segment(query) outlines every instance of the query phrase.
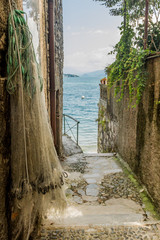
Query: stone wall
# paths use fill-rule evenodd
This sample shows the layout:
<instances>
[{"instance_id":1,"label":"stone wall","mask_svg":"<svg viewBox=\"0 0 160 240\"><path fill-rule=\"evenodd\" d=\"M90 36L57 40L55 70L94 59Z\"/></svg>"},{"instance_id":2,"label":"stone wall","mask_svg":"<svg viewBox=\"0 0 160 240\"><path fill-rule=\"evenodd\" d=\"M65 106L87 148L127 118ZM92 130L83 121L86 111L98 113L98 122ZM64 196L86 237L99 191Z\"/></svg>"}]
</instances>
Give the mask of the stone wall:
<instances>
[{"instance_id":1,"label":"stone wall","mask_svg":"<svg viewBox=\"0 0 160 240\"><path fill-rule=\"evenodd\" d=\"M0 72L0 240L4 240L8 239L8 222L7 220L9 216L9 200L7 194L8 194L9 174L9 170L10 150L10 142L9 121L9 100L5 90L6 82L6 78L2 78Z\"/></svg>"},{"instance_id":2,"label":"stone wall","mask_svg":"<svg viewBox=\"0 0 160 240\"><path fill-rule=\"evenodd\" d=\"M99 105L99 129L98 146L99 152L115 151L119 153L124 160L128 163L131 168L137 175L142 182L147 188L160 212L160 163L159 159L160 153L160 104L157 103L160 101L160 57L156 58L148 59L147 64L149 75L143 97L139 105L135 108L129 108L128 97L129 97L127 89L124 95L124 99L120 102L117 102L113 95L114 88L110 90L106 87L101 85L101 97ZM101 112L103 113L101 117Z\"/></svg>"},{"instance_id":3,"label":"stone wall","mask_svg":"<svg viewBox=\"0 0 160 240\"><path fill-rule=\"evenodd\" d=\"M7 67L6 63L7 43L7 25L9 10L9 0L1 0L0 3L0 240L5 240L9 239L9 232L10 234L9 227L10 212L9 203L9 198L8 194L10 182L9 174L10 164L10 129L9 125L10 115L10 111L9 96L6 91ZM19 9L21 6L21 0L17 0L15 1Z\"/></svg>"},{"instance_id":4,"label":"stone wall","mask_svg":"<svg viewBox=\"0 0 160 240\"><path fill-rule=\"evenodd\" d=\"M54 48L55 52L54 54L55 60L55 82L56 104L56 110L55 108L56 116L56 137L57 135L56 143L56 147L57 151L60 156L62 155L62 128L63 106L63 60L64 56L63 49L63 15L62 0L53 0L54 6L54 40L55 44ZM34 45L39 45L39 60L41 68L41 72L43 77L44 83L43 85L45 94L46 103L49 115L50 117L50 90L51 92L50 85L50 74L49 43L49 39L48 8L48 0L30 0L26 0L28 9L27 12L31 13L31 17L29 15L29 23L31 18L31 23L37 25L39 30L39 43ZM36 33L32 31L33 38L33 42L37 41ZM34 30L33 26L30 30ZM35 15L39 17L34 18ZM36 5L35 2L36 1Z\"/></svg>"},{"instance_id":5,"label":"stone wall","mask_svg":"<svg viewBox=\"0 0 160 240\"><path fill-rule=\"evenodd\" d=\"M116 152L117 150L117 139L118 123L116 115L114 114L113 107L113 94L107 89L107 85L101 84L100 85L100 100L98 106L99 104L98 123L98 152L104 153L107 152Z\"/></svg>"},{"instance_id":6,"label":"stone wall","mask_svg":"<svg viewBox=\"0 0 160 240\"><path fill-rule=\"evenodd\" d=\"M33 43L35 43L35 39L37 42L37 29L39 30L38 35L39 39L39 43L33 45L39 45L38 55L41 68L41 72L43 77L43 84L45 95L46 103L49 115L50 117L50 79L49 72L50 74L49 43L49 27L48 20L49 22L48 15L48 0L26 0L27 4L27 12L31 13L28 20L29 23L37 25L36 32L32 32L33 38ZM54 40L55 44L54 48L55 52L54 54L55 60L55 81L56 103L56 110L55 108L56 116L56 131L57 129L56 136L57 136L56 143L57 143L56 147L57 151L60 156L62 155L62 127L63 105L63 60L64 56L63 51L63 15L62 0L53 0L54 6ZM31 31L35 31L35 28L31 27ZM36 18L34 17L36 14ZM37 53L37 49L36 50Z\"/></svg>"},{"instance_id":7,"label":"stone wall","mask_svg":"<svg viewBox=\"0 0 160 240\"><path fill-rule=\"evenodd\" d=\"M49 92L50 87L49 70L49 52L48 33L48 27L49 29L48 22L48 1L46 0L39 0L39 4L40 22L40 35L39 33L40 39L40 57L41 71L43 78L43 84L45 95L48 112L49 116L50 114L50 90Z\"/></svg>"},{"instance_id":8,"label":"stone wall","mask_svg":"<svg viewBox=\"0 0 160 240\"><path fill-rule=\"evenodd\" d=\"M10 128L9 123L10 119L9 112L10 114L9 96L6 90L6 83L7 75L6 71L7 67L6 64L7 42L7 24L9 9L8 0L1 0L0 3L0 240L5 240L9 239L9 232L8 224L10 224L10 214L9 203L8 188L10 184L9 172L10 166ZM57 109L54 110L57 112L57 130L59 134L58 136L59 152L61 152L62 146L62 110L63 106L62 102L63 96L63 37L62 1L60 0L55 0L55 59L57 102ZM44 89L46 97L46 102L48 109L49 114L50 106L50 95L49 62L49 55L48 32L48 0L37 0L39 4L40 22L39 34L40 38L40 45L41 71L43 76L44 82ZM15 0L18 8L22 8L22 0ZM35 2L33 0L33 5Z\"/></svg>"},{"instance_id":9,"label":"stone wall","mask_svg":"<svg viewBox=\"0 0 160 240\"><path fill-rule=\"evenodd\" d=\"M0 4L0 240L4 240L8 239L8 204L9 203L7 193L8 189L9 175L9 171L10 149L10 142L9 138L10 136L8 124L9 120L9 100L5 90L6 82L6 61L4 61L6 55L7 47L7 27L8 11L9 7L8 2L7 0L2 0Z\"/></svg>"},{"instance_id":10,"label":"stone wall","mask_svg":"<svg viewBox=\"0 0 160 240\"><path fill-rule=\"evenodd\" d=\"M55 20L54 24L55 38L55 80L56 100L56 118L57 138L57 151L59 155L60 156L61 156L63 151L62 148L62 128L63 108L63 62L64 58L63 45L63 14L62 9L63 11L62 4L62 0L56 0L54 1L55 13L54 20Z\"/></svg>"}]
</instances>

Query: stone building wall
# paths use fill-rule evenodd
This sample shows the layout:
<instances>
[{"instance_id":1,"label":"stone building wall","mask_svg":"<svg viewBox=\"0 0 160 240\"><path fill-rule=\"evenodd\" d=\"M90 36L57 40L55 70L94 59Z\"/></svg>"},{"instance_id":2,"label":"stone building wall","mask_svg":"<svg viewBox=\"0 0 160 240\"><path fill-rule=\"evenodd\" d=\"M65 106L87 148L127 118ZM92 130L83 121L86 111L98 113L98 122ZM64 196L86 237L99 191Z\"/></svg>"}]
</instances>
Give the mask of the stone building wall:
<instances>
[{"instance_id":1,"label":"stone building wall","mask_svg":"<svg viewBox=\"0 0 160 240\"><path fill-rule=\"evenodd\" d=\"M55 82L56 104L56 110L55 108L56 116L56 132L57 138L56 140L57 144L56 148L59 156L63 155L62 150L62 130L63 108L63 63L64 59L63 44L63 13L62 0L55 0L54 3L54 41L55 47L54 45L55 67ZM49 39L48 35L49 31L48 20L48 0L39 0L40 6L40 58L42 75L44 80L44 89L46 98L46 102L48 110L48 111L50 117L50 94L51 88L50 90L49 63Z\"/></svg>"},{"instance_id":2,"label":"stone building wall","mask_svg":"<svg viewBox=\"0 0 160 240\"><path fill-rule=\"evenodd\" d=\"M10 181L9 175L10 163L10 129L9 125L10 115L10 111L9 96L6 91L7 68L6 60L7 46L7 25L9 10L9 0L1 0L0 3L0 240L5 240L9 239L9 221L10 217L9 204L9 198L8 194ZM21 0L16 0L15 2L19 8L21 6Z\"/></svg>"},{"instance_id":3,"label":"stone building wall","mask_svg":"<svg viewBox=\"0 0 160 240\"><path fill-rule=\"evenodd\" d=\"M54 1L55 13L54 20L55 20L54 24L55 38L55 80L56 100L56 118L57 138L57 151L59 155L60 156L61 156L63 151L62 148L62 130L63 110L63 63L64 59L63 42L63 14L62 9L63 11L62 4L62 0L56 0Z\"/></svg>"},{"instance_id":4,"label":"stone building wall","mask_svg":"<svg viewBox=\"0 0 160 240\"><path fill-rule=\"evenodd\" d=\"M128 91L125 92L123 100L121 102L117 102L113 95L114 89L106 90L107 101L103 100L103 95L101 95L102 100L100 99L99 109L104 108L104 119L106 122L106 128L105 133L102 137L102 127L99 119L99 151L109 151L112 149L120 154L122 158L126 161L142 182L147 188L150 194L154 200L157 207L160 211L160 140L160 103L159 105L160 97L160 57L148 59L147 66L149 75L143 97L137 108L128 108ZM101 88L105 88L102 85Z\"/></svg>"},{"instance_id":5,"label":"stone building wall","mask_svg":"<svg viewBox=\"0 0 160 240\"><path fill-rule=\"evenodd\" d=\"M62 156L62 128L63 106L63 61L64 57L63 48L63 13L62 0L54 0L54 44L55 44L54 48L55 66L54 65L55 71L55 82L56 104L56 110L55 108L56 116L56 127L57 133L56 131L57 138L56 140L57 144L56 148L59 155ZM45 95L46 103L49 115L50 117L50 79L49 72L50 74L49 47L49 27L48 20L49 22L48 15L48 0L25 0L30 8L29 12L33 12L35 13L30 15L32 16L38 15L38 17L34 19L34 24L38 26L39 34L39 59L41 71L43 78L43 84ZM35 32L32 32L33 38L33 43L35 38ZM31 23L33 24L33 16ZM29 20L30 22L30 17Z\"/></svg>"},{"instance_id":6,"label":"stone building wall","mask_svg":"<svg viewBox=\"0 0 160 240\"><path fill-rule=\"evenodd\" d=\"M10 113L9 96L6 90L7 68L6 62L7 44L7 24L9 9L9 0L1 0L0 3L0 240L5 240L9 239L10 226L9 228L10 222L9 197L8 193L10 182L9 174L10 164L10 122ZM59 127L57 131L59 131L59 148L61 152L62 146L62 113L63 77L63 44L62 1L60 0L55 0L55 47L55 56L56 78L56 90L60 93L57 96L57 109L59 109L57 112L57 122L59 122ZM40 20L39 18L40 24L39 33L40 46L41 70L44 81L44 89L46 97L46 102L48 109L50 115L50 90L49 67L49 55L48 32L48 0L38 0L39 6ZM15 0L17 7L22 9L22 0ZM36 2L33 0L33 4Z\"/></svg>"},{"instance_id":7,"label":"stone building wall","mask_svg":"<svg viewBox=\"0 0 160 240\"><path fill-rule=\"evenodd\" d=\"M46 0L39 0L39 4L40 24L40 59L41 71L43 79L43 84L45 95L46 102L49 116L50 116L50 90L49 92L50 87L49 70L49 50L48 35L49 31L48 20L48 1Z\"/></svg>"},{"instance_id":8,"label":"stone building wall","mask_svg":"<svg viewBox=\"0 0 160 240\"><path fill-rule=\"evenodd\" d=\"M101 84L100 85L100 100L98 106L99 104L98 123L98 152L116 152L117 150L117 138L118 124L116 115L114 114L113 107L113 94L107 89L107 85Z\"/></svg>"}]
</instances>

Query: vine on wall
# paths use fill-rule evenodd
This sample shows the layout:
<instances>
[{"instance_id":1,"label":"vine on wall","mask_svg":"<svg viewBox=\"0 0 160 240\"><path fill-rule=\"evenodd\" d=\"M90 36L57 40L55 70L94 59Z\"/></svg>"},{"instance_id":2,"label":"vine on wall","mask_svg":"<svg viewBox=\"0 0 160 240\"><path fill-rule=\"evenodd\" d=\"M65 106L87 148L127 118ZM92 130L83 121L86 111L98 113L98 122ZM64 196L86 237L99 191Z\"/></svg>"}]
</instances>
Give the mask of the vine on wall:
<instances>
[{"instance_id":1,"label":"vine on wall","mask_svg":"<svg viewBox=\"0 0 160 240\"><path fill-rule=\"evenodd\" d=\"M115 92L115 96L117 96L117 101L121 101L124 95L125 89L129 90L129 103L132 107L136 107L136 105L140 102L144 89L145 89L146 81L148 74L146 67L146 61L147 57L151 54L156 53L156 49L153 44L150 44L151 40L149 35L148 40L148 48L146 49L143 48L143 42L144 32L142 32L142 23L136 30L133 23L130 18L128 11L127 13L128 5L126 0L125 10L123 14L124 14L124 20L121 25L120 29L121 31L121 38L118 44L117 43L113 50L110 54L116 53L116 58L115 62L108 67L106 67L106 71L108 75L108 83L109 87L114 86ZM158 40L160 35L160 30L158 26L155 30L157 35Z\"/></svg>"}]
</instances>

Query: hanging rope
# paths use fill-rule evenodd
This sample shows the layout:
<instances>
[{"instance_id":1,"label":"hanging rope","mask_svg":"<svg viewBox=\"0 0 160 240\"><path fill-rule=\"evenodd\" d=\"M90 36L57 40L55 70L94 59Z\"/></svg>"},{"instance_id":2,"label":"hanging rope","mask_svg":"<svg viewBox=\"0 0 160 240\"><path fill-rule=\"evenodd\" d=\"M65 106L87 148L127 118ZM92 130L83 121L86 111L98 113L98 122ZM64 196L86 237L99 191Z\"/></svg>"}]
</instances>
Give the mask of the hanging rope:
<instances>
[{"instance_id":1,"label":"hanging rope","mask_svg":"<svg viewBox=\"0 0 160 240\"><path fill-rule=\"evenodd\" d=\"M18 58L18 62L19 64L14 72L15 73L19 68L20 82L21 97L22 103L22 110L23 126L23 131L24 145L25 159L26 171L26 175L27 181L29 184L29 176L28 165L27 152L26 135L25 117L24 102L23 84L22 67L20 52L20 48L17 35L17 31L15 25L14 19L16 19L15 16L14 14L13 16L13 11L11 3L11 0L9 0L9 3L11 15L11 20L13 28L13 32L15 37L15 43L17 50ZM12 76L14 75L13 73ZM11 42L11 39L10 40ZM10 78L11 80L11 77Z\"/></svg>"},{"instance_id":2,"label":"hanging rope","mask_svg":"<svg viewBox=\"0 0 160 240\"><path fill-rule=\"evenodd\" d=\"M24 11L18 10L15 8L15 4L13 2L13 7L11 0L9 0L10 8L12 9L10 14L8 23L9 25L8 33L9 39L9 44L8 59L7 70L8 74L7 89L10 94L12 94L16 91L16 87L17 83L14 78L16 73L17 73L18 69L21 69L21 75L24 89L28 92L28 93L31 98L35 94L36 88L35 88L33 72L32 68L31 59L35 59L33 60L37 63L38 77L40 81L40 89L42 90L43 85L41 76L33 47L32 39L32 35L26 22L23 16L24 14L27 17ZM19 62L19 57L20 59L20 65Z\"/></svg>"},{"instance_id":3,"label":"hanging rope","mask_svg":"<svg viewBox=\"0 0 160 240\"><path fill-rule=\"evenodd\" d=\"M9 41L8 46L8 55L7 70L8 74L7 85L7 89L10 94L11 112L11 173L12 183L11 190L13 202L12 219L12 233L14 240L23 239L28 240L35 226L38 217L43 215L50 206L60 210L64 209L66 205L65 197L63 189L64 179L63 171L59 162L55 148L45 100L44 91L42 91L42 79L40 75L38 66L32 41L32 36L29 30L29 28L23 16L25 14L22 10L17 10L13 0L9 0L10 13L8 21L8 37Z\"/></svg>"}]
</instances>

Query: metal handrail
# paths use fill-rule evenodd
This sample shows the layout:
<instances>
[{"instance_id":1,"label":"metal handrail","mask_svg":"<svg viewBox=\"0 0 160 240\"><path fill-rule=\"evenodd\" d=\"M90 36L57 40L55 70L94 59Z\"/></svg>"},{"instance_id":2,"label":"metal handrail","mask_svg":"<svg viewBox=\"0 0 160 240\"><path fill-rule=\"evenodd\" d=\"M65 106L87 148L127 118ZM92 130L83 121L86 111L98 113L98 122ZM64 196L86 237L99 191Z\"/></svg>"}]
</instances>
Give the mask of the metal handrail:
<instances>
[{"instance_id":1,"label":"metal handrail","mask_svg":"<svg viewBox=\"0 0 160 240\"><path fill-rule=\"evenodd\" d=\"M63 119L64 123L64 135L70 131L73 137L77 144L78 146L79 136L79 124L80 122L72 117L66 114L63 114L63 117L64 121ZM66 118L66 117L71 119L77 123L75 124L71 127L70 126ZM76 125L77 127L77 138L75 137L73 131L72 130ZM69 129L66 131L66 122L67 124Z\"/></svg>"}]
</instances>

